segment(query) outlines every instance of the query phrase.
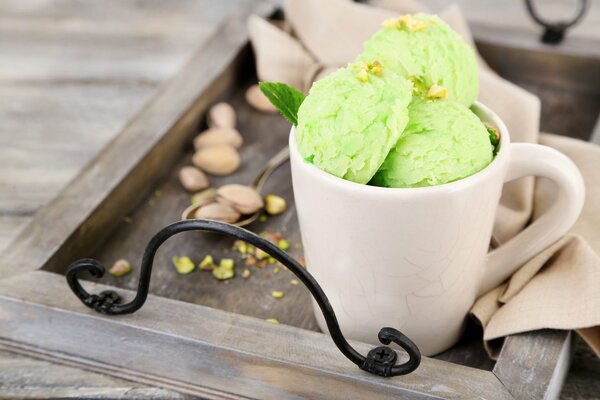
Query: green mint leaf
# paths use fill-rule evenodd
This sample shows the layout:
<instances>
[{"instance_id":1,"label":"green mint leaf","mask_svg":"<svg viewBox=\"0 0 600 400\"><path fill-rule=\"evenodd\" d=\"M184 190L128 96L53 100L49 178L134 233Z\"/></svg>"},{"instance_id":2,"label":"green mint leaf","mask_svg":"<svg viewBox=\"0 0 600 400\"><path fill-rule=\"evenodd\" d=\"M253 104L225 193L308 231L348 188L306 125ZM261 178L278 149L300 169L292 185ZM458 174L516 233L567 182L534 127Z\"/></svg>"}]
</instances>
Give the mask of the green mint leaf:
<instances>
[{"instance_id":1,"label":"green mint leaf","mask_svg":"<svg viewBox=\"0 0 600 400\"><path fill-rule=\"evenodd\" d=\"M491 143L494 148L493 153L494 157L497 154L498 150L499 140L498 133L496 129L488 126L486 126L487 132L488 130L489 138Z\"/></svg>"},{"instance_id":2,"label":"green mint leaf","mask_svg":"<svg viewBox=\"0 0 600 400\"><path fill-rule=\"evenodd\" d=\"M296 89L284 83L268 82L260 82L259 87L263 93L275 107L279 110L283 117L289 121L292 125L297 126L298 122L298 118L297 116L299 108L305 97L303 93Z\"/></svg>"}]
</instances>

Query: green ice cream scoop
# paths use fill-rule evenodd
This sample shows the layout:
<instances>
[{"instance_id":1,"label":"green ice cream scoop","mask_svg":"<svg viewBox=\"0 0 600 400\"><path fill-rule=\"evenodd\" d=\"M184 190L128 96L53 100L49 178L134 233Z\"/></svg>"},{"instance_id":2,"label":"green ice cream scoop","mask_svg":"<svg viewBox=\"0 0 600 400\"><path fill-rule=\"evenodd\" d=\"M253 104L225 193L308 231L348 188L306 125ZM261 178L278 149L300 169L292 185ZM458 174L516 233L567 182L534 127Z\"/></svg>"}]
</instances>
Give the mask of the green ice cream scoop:
<instances>
[{"instance_id":1,"label":"green ice cream scoop","mask_svg":"<svg viewBox=\"0 0 600 400\"><path fill-rule=\"evenodd\" d=\"M484 125L472 111L456 101L448 100L426 100L416 99L409 107L409 123L404 132L370 183L377 186L392 187L418 187L438 185L455 181L472 175L483 169L492 161L494 149L490 141L489 133Z\"/></svg>"},{"instance_id":2,"label":"green ice cream scoop","mask_svg":"<svg viewBox=\"0 0 600 400\"><path fill-rule=\"evenodd\" d=\"M307 160L326 172L341 178L363 184L368 183L384 161L391 148L396 144L408 122L408 106L410 102L413 87L411 81L390 71L378 62L368 63L350 64L314 83L309 93L298 110L298 124L296 130L296 138L300 154Z\"/></svg>"},{"instance_id":3,"label":"green ice cream scoop","mask_svg":"<svg viewBox=\"0 0 600 400\"><path fill-rule=\"evenodd\" d=\"M477 62L474 51L462 38L437 16L419 13L414 15L407 15L383 22L383 27L365 42L363 54L359 55L358 60L379 60L389 69L414 81L416 94L426 97L451 98L466 106L471 106L477 98L479 88L477 70Z\"/></svg>"}]
</instances>

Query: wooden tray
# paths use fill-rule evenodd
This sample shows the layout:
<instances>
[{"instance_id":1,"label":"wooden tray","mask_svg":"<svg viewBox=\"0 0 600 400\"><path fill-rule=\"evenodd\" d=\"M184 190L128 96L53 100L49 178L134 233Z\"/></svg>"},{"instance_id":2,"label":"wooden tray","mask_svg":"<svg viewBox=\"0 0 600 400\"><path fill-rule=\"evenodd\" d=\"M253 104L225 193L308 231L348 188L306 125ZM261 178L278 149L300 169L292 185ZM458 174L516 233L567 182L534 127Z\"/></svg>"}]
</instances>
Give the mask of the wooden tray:
<instances>
[{"instance_id":1,"label":"wooden tray","mask_svg":"<svg viewBox=\"0 0 600 400\"><path fill-rule=\"evenodd\" d=\"M71 261L83 257L95 257L109 267L117 258L127 258L134 266L133 274L120 278L106 276L101 281L131 298L133 294L120 288L136 289L142 251L151 237L164 226L178 219L191 198L180 186L176 175L181 166L191 164L191 139L202 125L204 110L218 100L228 100L238 110L239 128L245 138L240 171L227 178L211 178L214 186L230 183L250 183L263 164L286 144L290 126L279 116L260 113L246 105L243 91L256 80L247 41L244 15L230 20L196 56L55 201L39 213L35 220L0 258L0 288L0 347L209 398L387 398L394 395L404 398L556 398L566 374L570 352L570 333L550 330L512 336L506 339L498 362L491 361L482 349L479 329L471 325L458 345L435 358L424 358L419 370L407 376L385 379L362 372L340 354L328 336L317 332L308 291L301 285L291 286L292 273L284 269L248 267L253 273L247 280L239 276L244 262L232 249L232 239L197 232L179 235L163 245L157 255L151 283L151 297L141 310L130 316L106 317L85 308L69 290L62 274ZM281 194L290 204L285 214L249 226L255 232L270 230L281 232L291 244L290 254L301 257L300 235L294 209L289 166L285 164L268 182L263 192ZM198 262L207 254L236 259L238 277L228 282L217 282L209 272L199 271L180 277L171 266L171 257L186 255ZM271 290L283 290L286 296L279 301L271 297ZM364 355L371 345L353 343ZM277 318L283 325L266 323L265 318ZM96 294L104 286L89 288ZM274 10L265 8L264 16Z\"/></svg>"}]
</instances>

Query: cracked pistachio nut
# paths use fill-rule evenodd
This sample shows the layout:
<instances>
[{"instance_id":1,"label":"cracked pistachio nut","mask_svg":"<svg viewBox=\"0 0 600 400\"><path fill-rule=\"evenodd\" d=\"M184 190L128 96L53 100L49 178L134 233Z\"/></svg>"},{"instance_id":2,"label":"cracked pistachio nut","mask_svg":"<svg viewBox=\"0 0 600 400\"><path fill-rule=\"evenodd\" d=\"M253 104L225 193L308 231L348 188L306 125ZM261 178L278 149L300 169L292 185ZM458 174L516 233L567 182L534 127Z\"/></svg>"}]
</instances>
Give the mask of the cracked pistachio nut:
<instances>
[{"instance_id":1,"label":"cracked pistachio nut","mask_svg":"<svg viewBox=\"0 0 600 400\"><path fill-rule=\"evenodd\" d=\"M237 184L230 184L221 187L217 191L218 198L217 201L222 204L232 207L242 214L251 214L262 208L264 204L260 195L251 187Z\"/></svg>"},{"instance_id":2,"label":"cracked pistachio nut","mask_svg":"<svg viewBox=\"0 0 600 400\"><path fill-rule=\"evenodd\" d=\"M179 274L184 275L191 273L195 268L195 264L193 262L190 258L186 256L182 257L176 257L178 256L174 257L173 257L172 261L174 266L176 270Z\"/></svg>"},{"instance_id":3,"label":"cracked pistachio nut","mask_svg":"<svg viewBox=\"0 0 600 400\"><path fill-rule=\"evenodd\" d=\"M263 94L258 85L253 85L246 91L245 96L246 100L251 106L260 111L274 113L278 112L277 107L273 106L267 97Z\"/></svg>"},{"instance_id":4,"label":"cracked pistachio nut","mask_svg":"<svg viewBox=\"0 0 600 400\"><path fill-rule=\"evenodd\" d=\"M204 205L216 202L217 194L216 189L212 188L208 188L206 189L194 194L191 198L191 204L198 205Z\"/></svg>"},{"instance_id":5,"label":"cracked pistachio nut","mask_svg":"<svg viewBox=\"0 0 600 400\"><path fill-rule=\"evenodd\" d=\"M206 147L218 145L229 145L239 150L243 143L243 139L240 133L234 128L211 128L199 134L194 140L194 146L196 150Z\"/></svg>"},{"instance_id":6,"label":"cracked pistachio nut","mask_svg":"<svg viewBox=\"0 0 600 400\"><path fill-rule=\"evenodd\" d=\"M187 190L191 192L202 190L209 186L209 181L205 174L199 169L195 167L191 166L187 166L182 168L179 172L179 179L182 186Z\"/></svg>"},{"instance_id":7,"label":"cracked pistachio nut","mask_svg":"<svg viewBox=\"0 0 600 400\"><path fill-rule=\"evenodd\" d=\"M225 145L221 144L212 146L204 147L198 150L193 156L192 161L195 165L211 175L224 176L229 175L236 171L240 165L241 161L240 156L236 149L229 145Z\"/></svg>"},{"instance_id":8,"label":"cracked pistachio nut","mask_svg":"<svg viewBox=\"0 0 600 400\"><path fill-rule=\"evenodd\" d=\"M211 128L235 128L236 124L236 113L233 107L228 103L224 102L220 102L212 106L208 112L207 118L208 126Z\"/></svg>"},{"instance_id":9,"label":"cracked pistachio nut","mask_svg":"<svg viewBox=\"0 0 600 400\"><path fill-rule=\"evenodd\" d=\"M265 197L265 210L268 214L273 215L277 215L282 213L286 210L287 206L286 200L279 196L270 194Z\"/></svg>"},{"instance_id":10,"label":"cracked pistachio nut","mask_svg":"<svg viewBox=\"0 0 600 400\"><path fill-rule=\"evenodd\" d=\"M241 216L239 212L233 208L227 205L219 203L211 203L200 207L195 213L194 216L197 219L206 219L219 221L229 223L234 223L238 221Z\"/></svg>"},{"instance_id":11,"label":"cracked pistachio nut","mask_svg":"<svg viewBox=\"0 0 600 400\"><path fill-rule=\"evenodd\" d=\"M127 260L123 259L118 259L112 266L109 271L110 274L116 277L120 277L126 275L130 273L132 269L130 264Z\"/></svg>"}]
</instances>

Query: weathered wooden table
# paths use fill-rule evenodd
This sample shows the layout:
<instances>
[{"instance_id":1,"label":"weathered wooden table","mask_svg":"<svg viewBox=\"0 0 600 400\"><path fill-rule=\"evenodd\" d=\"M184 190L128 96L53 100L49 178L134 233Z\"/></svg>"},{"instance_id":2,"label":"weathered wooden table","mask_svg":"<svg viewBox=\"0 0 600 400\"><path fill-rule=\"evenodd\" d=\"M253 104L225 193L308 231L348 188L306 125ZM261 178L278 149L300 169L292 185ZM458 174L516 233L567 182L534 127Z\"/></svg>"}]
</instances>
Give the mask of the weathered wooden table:
<instances>
[{"instance_id":1,"label":"weathered wooden table","mask_svg":"<svg viewBox=\"0 0 600 400\"><path fill-rule=\"evenodd\" d=\"M7 157L0 157L0 185L5 185L2 197L3 215L0 220L6 239L41 205L49 200L105 143L109 141L160 88L203 43L222 20L232 13L261 6L259 1L243 1L217 2L191 0L166 3L114 2L98 10L91 10L79 2L51 2L32 9L5 2L8 11L1 16L13 22L0 28L12 34L0 37L0 47L5 46L11 51L0 53L0 57L13 57L12 62L0 63L11 82L0 84L0 91L7 90L16 100L0 106L0 138L6 146L0 149ZM0 398L74 396L104 398L189 398L184 395L62 365L0 351ZM593 398L600 390L597 377L600 372L600 363L580 344L563 394L564 398ZM19 40L36 45L40 50L32 53L46 61L35 64L37 68L21 68L26 49L15 44ZM35 25L25 33L18 31L25 23ZM119 245L108 243L108 255L112 246L118 255ZM297 325L308 326L312 321L292 321ZM49 111L37 104L54 104ZM59 100L54 103L44 100L44 96ZM109 76L99 75L97 71L110 72ZM179 297L185 298L185 291L179 291ZM64 48L71 49L71 53L63 54ZM64 47L65 40L73 45ZM21 134L14 135L16 126Z\"/></svg>"}]
</instances>

